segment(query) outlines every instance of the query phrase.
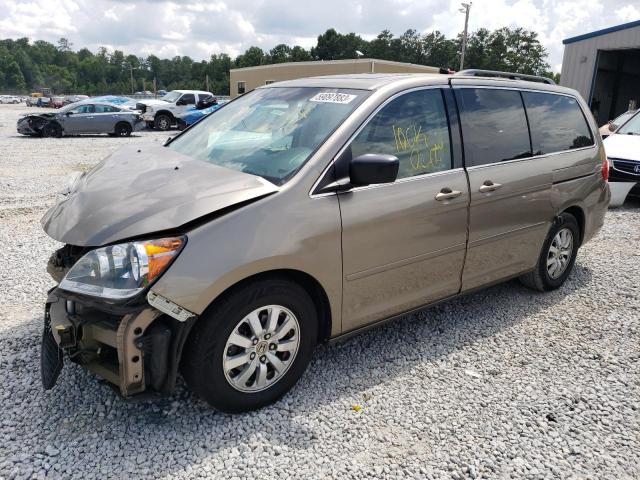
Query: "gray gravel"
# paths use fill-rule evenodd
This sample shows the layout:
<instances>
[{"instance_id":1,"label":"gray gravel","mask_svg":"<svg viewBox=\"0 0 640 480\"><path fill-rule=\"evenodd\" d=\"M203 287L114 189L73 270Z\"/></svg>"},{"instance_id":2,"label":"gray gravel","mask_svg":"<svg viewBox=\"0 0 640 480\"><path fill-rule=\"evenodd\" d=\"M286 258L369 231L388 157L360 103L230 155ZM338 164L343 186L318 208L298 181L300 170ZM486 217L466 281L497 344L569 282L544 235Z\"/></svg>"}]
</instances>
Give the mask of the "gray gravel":
<instances>
[{"instance_id":1,"label":"gray gravel","mask_svg":"<svg viewBox=\"0 0 640 480\"><path fill-rule=\"evenodd\" d=\"M210 410L181 385L172 398L128 404L78 366L66 365L54 391L44 393L40 388L38 353L44 295L51 282L45 273L46 258L57 245L40 230L39 220L70 171L87 168L123 144L163 142L167 135L145 131L131 138L28 139L15 135L15 120L28 108L0 105L0 376L0 479L27 478L311 478L497 478L640 479L640 287L640 202L609 212L603 232L580 252L574 273L563 288L550 294L535 294L514 281L423 311L340 344L320 348L297 388L276 405L250 414L230 416Z\"/></svg>"}]
</instances>

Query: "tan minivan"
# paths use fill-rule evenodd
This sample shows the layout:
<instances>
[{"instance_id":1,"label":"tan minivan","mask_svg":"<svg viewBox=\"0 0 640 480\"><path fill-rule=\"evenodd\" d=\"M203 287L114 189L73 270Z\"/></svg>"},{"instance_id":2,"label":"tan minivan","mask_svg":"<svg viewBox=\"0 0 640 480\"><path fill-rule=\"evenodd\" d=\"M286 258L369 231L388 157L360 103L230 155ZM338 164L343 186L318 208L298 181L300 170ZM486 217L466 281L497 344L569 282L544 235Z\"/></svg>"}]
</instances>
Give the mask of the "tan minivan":
<instances>
[{"instance_id":1,"label":"tan minivan","mask_svg":"<svg viewBox=\"0 0 640 480\"><path fill-rule=\"evenodd\" d=\"M48 270L60 284L48 293L41 357L43 386L48 389L55 384L65 356L114 384L124 396L172 392L179 371L191 389L217 409L235 413L271 404L290 389L304 372L315 346L444 299L516 277L540 292L560 287L572 270L578 249L601 229L610 196L607 183L608 167L596 125L579 94L542 78L506 79L497 72L471 71L453 75L366 74L299 79L265 86L239 97L161 146L132 147L118 151L68 186L66 193L41 221L47 234L66 245L52 256Z\"/></svg>"}]
</instances>

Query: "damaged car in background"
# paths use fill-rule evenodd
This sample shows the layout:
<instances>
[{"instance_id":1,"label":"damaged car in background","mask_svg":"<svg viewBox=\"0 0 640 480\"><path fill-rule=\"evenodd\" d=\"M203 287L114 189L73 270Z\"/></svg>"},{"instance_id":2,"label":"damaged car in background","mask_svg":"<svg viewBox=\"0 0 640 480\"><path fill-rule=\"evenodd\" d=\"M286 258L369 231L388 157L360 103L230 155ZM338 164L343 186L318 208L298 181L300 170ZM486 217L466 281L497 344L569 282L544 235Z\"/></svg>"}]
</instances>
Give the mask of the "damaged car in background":
<instances>
[{"instance_id":1,"label":"damaged car in background","mask_svg":"<svg viewBox=\"0 0 640 480\"><path fill-rule=\"evenodd\" d=\"M29 114L20 118L17 123L17 131L23 135L47 137L58 137L83 134L96 134L105 133L111 136L129 136L134 131L139 130L145 126L139 113L125 109L113 104L96 102L91 99L85 101L73 103L59 109L59 111L39 114Z\"/></svg>"}]
</instances>

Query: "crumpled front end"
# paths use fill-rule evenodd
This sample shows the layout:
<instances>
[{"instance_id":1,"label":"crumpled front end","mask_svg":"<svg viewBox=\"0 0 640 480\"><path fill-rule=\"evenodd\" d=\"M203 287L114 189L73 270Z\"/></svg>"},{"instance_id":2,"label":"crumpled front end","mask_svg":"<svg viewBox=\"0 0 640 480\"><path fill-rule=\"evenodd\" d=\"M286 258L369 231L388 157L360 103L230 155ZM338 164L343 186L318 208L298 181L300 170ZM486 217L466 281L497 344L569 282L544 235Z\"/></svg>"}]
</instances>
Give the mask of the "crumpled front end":
<instances>
[{"instance_id":1,"label":"crumpled front end","mask_svg":"<svg viewBox=\"0 0 640 480\"><path fill-rule=\"evenodd\" d=\"M41 370L44 389L51 389L55 384L65 359L81 365L111 384L126 398L144 392L171 393L174 389L181 349L190 327L196 317L184 310L177 314L176 307L152 294L154 306L147 301L148 293L126 302L110 303L101 299L68 292L56 286L49 292L46 304L41 354ZM87 249L67 245L52 255L47 269L58 282Z\"/></svg>"},{"instance_id":2,"label":"crumpled front end","mask_svg":"<svg viewBox=\"0 0 640 480\"><path fill-rule=\"evenodd\" d=\"M48 118L36 115L29 115L19 119L17 123L17 132L24 135L37 136L41 136L43 133L44 126L51 120Z\"/></svg>"}]
</instances>

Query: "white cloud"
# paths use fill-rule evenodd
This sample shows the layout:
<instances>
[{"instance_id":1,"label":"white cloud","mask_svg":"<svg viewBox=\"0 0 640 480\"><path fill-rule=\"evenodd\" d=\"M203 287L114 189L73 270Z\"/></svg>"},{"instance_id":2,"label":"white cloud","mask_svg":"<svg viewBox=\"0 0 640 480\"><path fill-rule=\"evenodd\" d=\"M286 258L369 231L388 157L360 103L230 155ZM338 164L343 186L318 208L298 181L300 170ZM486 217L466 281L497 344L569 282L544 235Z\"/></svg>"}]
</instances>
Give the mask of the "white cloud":
<instances>
[{"instance_id":1,"label":"white cloud","mask_svg":"<svg viewBox=\"0 0 640 480\"><path fill-rule=\"evenodd\" d=\"M626 5L616 10L616 14L619 19L626 22L637 20L640 20L640 9L639 9L632 5Z\"/></svg>"},{"instance_id":2,"label":"white cloud","mask_svg":"<svg viewBox=\"0 0 640 480\"><path fill-rule=\"evenodd\" d=\"M150 0L133 3L125 0L0 0L0 38L26 37L54 42L65 36L78 48L86 47L95 50L104 45L141 55L154 54L161 57L188 55L197 60L209 58L210 54L225 52L234 57L253 44L268 50L278 43L296 44L309 48L315 44L317 36L332 27L343 33L355 32L367 39L373 38L385 28L398 35L411 28L424 32L438 29L451 38L463 29L464 15L459 12L461 0L438 1L434 0L327 0L320 2L306 2L298 0L254 0L250 2L236 2L217 0ZM555 0L475 0L471 9L469 27L472 32L478 28L521 27L538 32L540 40L549 52L549 63L559 71L563 50L562 39L640 18L637 0Z\"/></svg>"}]
</instances>

